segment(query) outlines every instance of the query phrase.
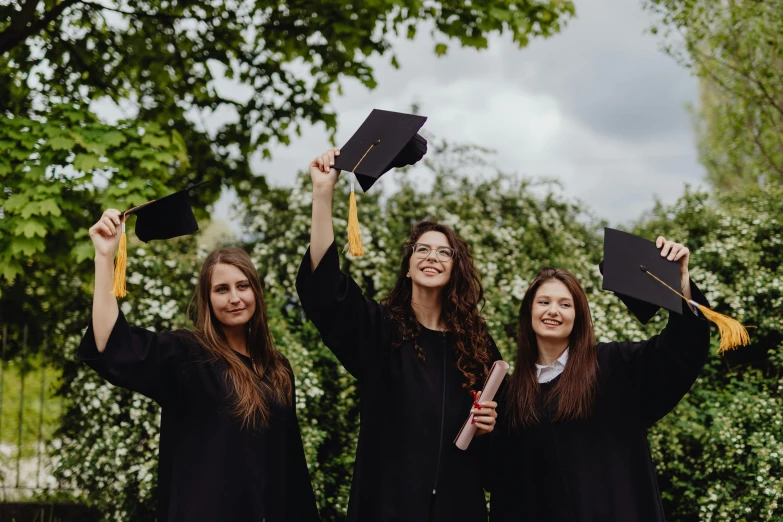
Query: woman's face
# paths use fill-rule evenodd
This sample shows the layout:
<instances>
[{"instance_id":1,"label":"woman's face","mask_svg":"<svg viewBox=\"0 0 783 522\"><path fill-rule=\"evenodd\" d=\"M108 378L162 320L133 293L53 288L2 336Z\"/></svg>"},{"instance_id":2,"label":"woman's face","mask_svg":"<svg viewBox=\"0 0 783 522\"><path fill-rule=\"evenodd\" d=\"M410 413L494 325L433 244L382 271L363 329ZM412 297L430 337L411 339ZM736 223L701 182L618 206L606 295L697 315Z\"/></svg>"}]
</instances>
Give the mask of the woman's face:
<instances>
[{"instance_id":1,"label":"woman's face","mask_svg":"<svg viewBox=\"0 0 783 522\"><path fill-rule=\"evenodd\" d=\"M573 329L575 316L575 312L573 296L566 286L560 280L549 280L539 286L534 298L531 309L532 328L538 339L551 341L567 341Z\"/></svg>"},{"instance_id":2,"label":"woman's face","mask_svg":"<svg viewBox=\"0 0 783 522\"><path fill-rule=\"evenodd\" d=\"M454 261L453 257L454 252L445 234L435 231L427 231L418 238L413 247L413 252L410 258L408 274L414 286L430 289L441 289L447 285L450 279Z\"/></svg>"},{"instance_id":3,"label":"woman's face","mask_svg":"<svg viewBox=\"0 0 783 522\"><path fill-rule=\"evenodd\" d=\"M215 265L212 271L210 297L213 312L218 321L225 327L230 328L244 325L252 318L256 308L255 296L249 281L240 269L233 265L219 263Z\"/></svg>"}]
</instances>

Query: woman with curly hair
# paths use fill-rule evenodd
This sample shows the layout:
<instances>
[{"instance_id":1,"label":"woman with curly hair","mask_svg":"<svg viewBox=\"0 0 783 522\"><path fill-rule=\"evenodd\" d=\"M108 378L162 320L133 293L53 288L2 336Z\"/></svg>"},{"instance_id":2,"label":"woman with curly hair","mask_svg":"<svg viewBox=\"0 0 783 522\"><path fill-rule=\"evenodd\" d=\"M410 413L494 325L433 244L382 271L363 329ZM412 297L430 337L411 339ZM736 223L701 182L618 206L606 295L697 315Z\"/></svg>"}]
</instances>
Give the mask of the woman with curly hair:
<instances>
[{"instance_id":1,"label":"woman with curly hair","mask_svg":"<svg viewBox=\"0 0 783 522\"><path fill-rule=\"evenodd\" d=\"M381 522L486 521L487 515L480 471L486 442L480 437L464 452L452 443L469 413L474 412L479 436L493 430L496 404L490 401L476 408L472 392L480 389L493 362L501 357L479 313L484 291L467 245L450 227L425 221L414 226L404 246L398 279L382 304L364 297L357 284L340 270L332 223L332 195L340 171L332 168L338 149L331 149L310 163L313 192L311 242L299 270L296 286L304 309L319 331L324 342L359 383L361 407L360 431L347 520Z\"/></svg>"}]
</instances>

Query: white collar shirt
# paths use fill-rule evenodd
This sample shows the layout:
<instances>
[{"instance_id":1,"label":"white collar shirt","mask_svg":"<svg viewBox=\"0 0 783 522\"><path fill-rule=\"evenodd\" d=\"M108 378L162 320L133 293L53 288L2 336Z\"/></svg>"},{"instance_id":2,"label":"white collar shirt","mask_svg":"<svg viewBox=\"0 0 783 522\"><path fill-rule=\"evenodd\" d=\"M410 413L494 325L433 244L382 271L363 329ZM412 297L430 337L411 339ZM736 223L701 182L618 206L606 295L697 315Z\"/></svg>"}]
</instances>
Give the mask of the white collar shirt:
<instances>
[{"instance_id":1,"label":"white collar shirt","mask_svg":"<svg viewBox=\"0 0 783 522\"><path fill-rule=\"evenodd\" d=\"M569 348L566 349L557 360L554 361L551 365L545 366L537 364L536 363L537 379L539 383L546 383L553 380L563 372L568 359Z\"/></svg>"}]
</instances>

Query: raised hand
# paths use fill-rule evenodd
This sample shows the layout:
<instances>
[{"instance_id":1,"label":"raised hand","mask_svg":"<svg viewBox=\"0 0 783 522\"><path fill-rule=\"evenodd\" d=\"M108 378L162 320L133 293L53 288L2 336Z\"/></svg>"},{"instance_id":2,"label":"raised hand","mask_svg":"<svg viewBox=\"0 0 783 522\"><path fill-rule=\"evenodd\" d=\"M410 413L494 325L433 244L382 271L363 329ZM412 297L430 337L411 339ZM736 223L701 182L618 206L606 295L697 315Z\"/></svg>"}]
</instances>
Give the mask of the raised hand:
<instances>
[{"instance_id":1,"label":"raised hand","mask_svg":"<svg viewBox=\"0 0 783 522\"><path fill-rule=\"evenodd\" d=\"M322 154L316 157L310 164L309 168L314 192L324 190L332 191L337 181L340 171L334 168L335 161L335 157L340 155L340 151L336 148L331 148Z\"/></svg>"},{"instance_id":2,"label":"raised hand","mask_svg":"<svg viewBox=\"0 0 783 522\"><path fill-rule=\"evenodd\" d=\"M660 255L666 258L670 261L679 261L681 278L681 290L685 296L689 299L691 298L688 264L690 255L690 250L682 244L666 240L664 236L659 236L656 240L656 246L661 249Z\"/></svg>"},{"instance_id":3,"label":"raised hand","mask_svg":"<svg viewBox=\"0 0 783 522\"><path fill-rule=\"evenodd\" d=\"M93 243L95 250L97 256L108 257L113 258L119 244L121 229L121 213L115 209L107 209L98 221L89 230L89 235Z\"/></svg>"}]
</instances>

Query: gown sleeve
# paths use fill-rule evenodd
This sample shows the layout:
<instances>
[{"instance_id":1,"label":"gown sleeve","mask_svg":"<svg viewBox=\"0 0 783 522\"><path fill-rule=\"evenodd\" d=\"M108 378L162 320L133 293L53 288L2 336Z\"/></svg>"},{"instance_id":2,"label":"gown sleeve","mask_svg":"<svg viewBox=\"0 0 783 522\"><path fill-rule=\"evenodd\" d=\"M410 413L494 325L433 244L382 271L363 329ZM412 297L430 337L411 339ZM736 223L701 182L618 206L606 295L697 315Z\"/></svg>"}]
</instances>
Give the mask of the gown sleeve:
<instances>
[{"instance_id":1,"label":"gown sleeve","mask_svg":"<svg viewBox=\"0 0 783 522\"><path fill-rule=\"evenodd\" d=\"M120 312L111 333L104 352L99 352L96 345L91 321L77 351L77 358L91 367L102 377L112 384L138 392L152 399L162 406L177 406L181 404L180 384L182 380L181 373L184 347L180 341L185 337L183 332L156 333L145 329L129 326L122 312Z\"/></svg>"},{"instance_id":2,"label":"gown sleeve","mask_svg":"<svg viewBox=\"0 0 783 522\"><path fill-rule=\"evenodd\" d=\"M377 338L381 331L383 319L382 307L376 302L365 298L356 282L348 275L340 272L338 255L336 246L333 242L314 272L310 268L310 249L305 254L297 275L296 286L300 301L306 314L318 330L325 345L332 351L349 373L361 380L371 358L375 355L379 343Z\"/></svg>"},{"instance_id":3,"label":"gown sleeve","mask_svg":"<svg viewBox=\"0 0 783 522\"><path fill-rule=\"evenodd\" d=\"M651 426L672 410L689 390L698 377L705 363L709 351L710 341L709 323L700 313L696 313L682 300L683 306L682 314L670 313L667 325L660 334L642 342L610 343L605 345L609 354L613 372L620 372L628 377L628 382L634 383L639 399L641 421L647 426ZM691 288L693 300L700 304L709 306L705 297L692 281Z\"/></svg>"}]
</instances>

